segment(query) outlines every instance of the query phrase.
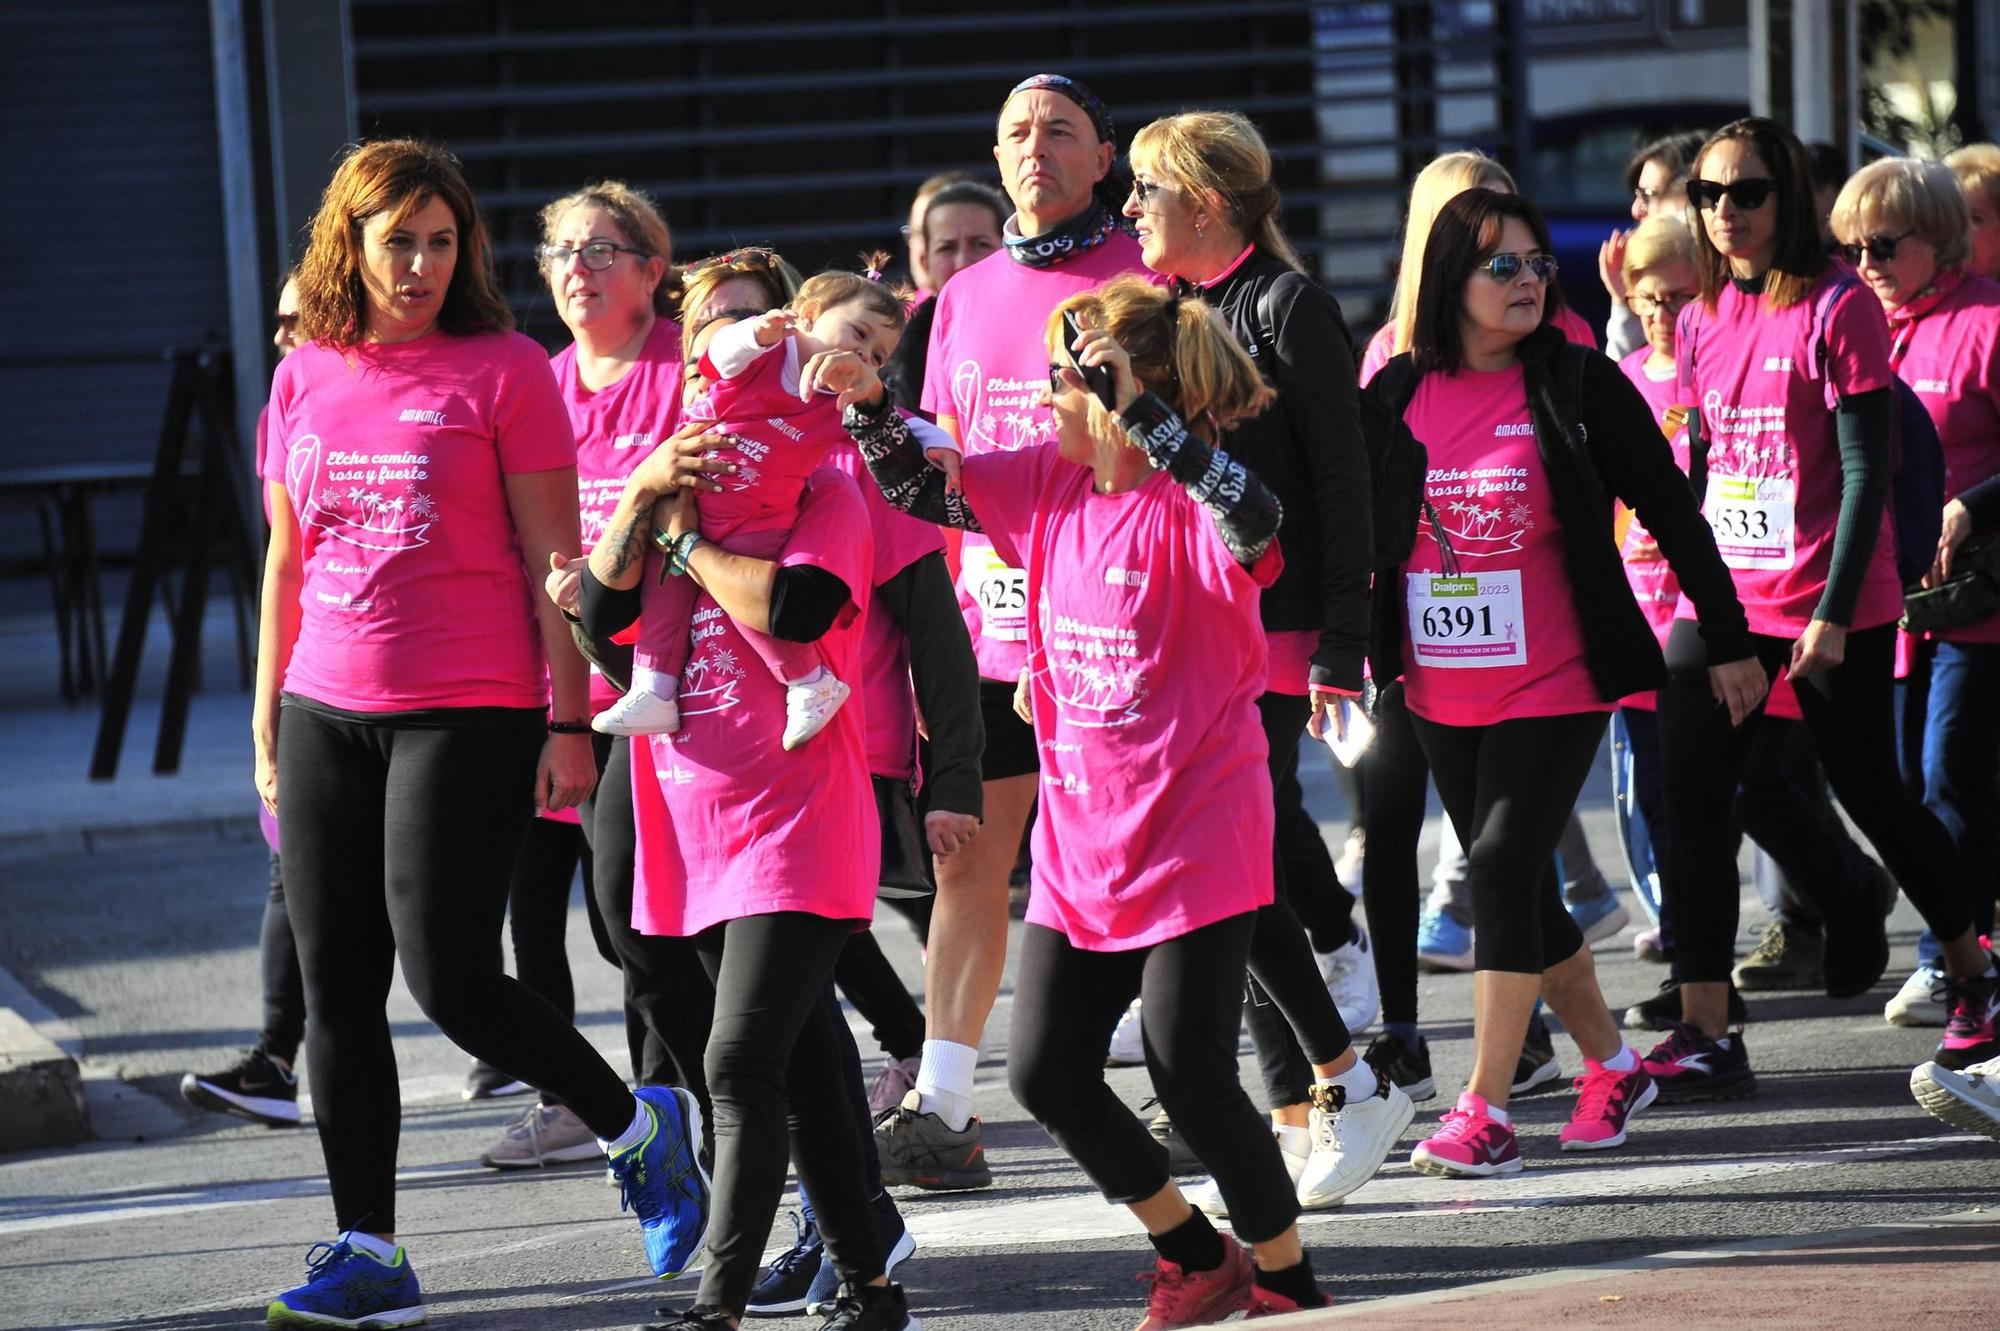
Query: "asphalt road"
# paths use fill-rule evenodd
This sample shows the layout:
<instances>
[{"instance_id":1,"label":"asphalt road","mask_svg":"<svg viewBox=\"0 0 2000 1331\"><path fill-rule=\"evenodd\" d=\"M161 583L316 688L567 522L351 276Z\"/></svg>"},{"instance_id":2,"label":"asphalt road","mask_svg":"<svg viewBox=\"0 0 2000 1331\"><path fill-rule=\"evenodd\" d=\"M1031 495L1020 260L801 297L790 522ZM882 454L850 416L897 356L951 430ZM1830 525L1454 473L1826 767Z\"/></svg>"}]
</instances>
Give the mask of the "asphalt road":
<instances>
[{"instance_id":1,"label":"asphalt road","mask_svg":"<svg viewBox=\"0 0 2000 1331\"><path fill-rule=\"evenodd\" d=\"M0 1327L238 1328L260 1325L267 1297L302 1277L305 1251L332 1223L313 1132L269 1129L186 1110L173 1090L183 1070L220 1067L254 1037L258 1011L255 941L264 877L262 844L249 833L116 838L85 858L0 853L0 962L81 1046L102 1141L80 1148L0 1157ZM1880 1004L1910 964L1918 921L1905 905L1891 921L1896 959L1878 994L1844 1005L1803 993L1755 999L1749 1042L1762 1087L1756 1099L1721 1108L1654 1110L1636 1121L1629 1147L1606 1156L1564 1157L1554 1149L1566 1093L1517 1102L1529 1170L1514 1179L1464 1185L1418 1177L1399 1157L1340 1212L1309 1218L1306 1234L1317 1267L1342 1303L1635 1258L1650 1253L2000 1208L2000 1147L1947 1131L1911 1103L1906 1072L1929 1054L1936 1032L1898 1031L1880 1021ZM391 1006L405 1100L400 1224L436 1324L484 1328L600 1328L645 1321L663 1292L686 1299L692 1285L648 1282L637 1232L598 1167L576 1166L501 1176L475 1161L523 1102L463 1104L457 1095L466 1060L427 1024L399 984ZM900 1274L931 1331L1132 1327L1142 1307L1146 1244L1123 1211L1104 1204L1005 1091L1009 995L1003 991L980 1072L979 1102L997 1182L983 1193L902 1198L921 1250ZM1470 979L1430 975L1421 995L1443 1097L1420 1109L1420 1130L1469 1071ZM615 975L594 956L579 908L569 930L582 1029L622 1068ZM1631 960L1629 933L1598 948L1603 987L1619 1006L1652 992L1661 971ZM1990 1291L1924 1289L1921 1280L1894 1301L1914 1317L1931 1308L1992 1306ZM879 934L913 987L920 972L913 937L886 912ZM1610 876L1622 880L1595 777L1586 822ZM1148 1093L1141 1069L1108 1074L1133 1105ZM1338 799L1315 770L1307 801L1330 813ZM1849 1309L1831 1304L1807 1324L1846 1323ZM1574 1048L1557 1038L1567 1071L1581 1070ZM1746 904L1746 942L1763 915Z\"/></svg>"}]
</instances>

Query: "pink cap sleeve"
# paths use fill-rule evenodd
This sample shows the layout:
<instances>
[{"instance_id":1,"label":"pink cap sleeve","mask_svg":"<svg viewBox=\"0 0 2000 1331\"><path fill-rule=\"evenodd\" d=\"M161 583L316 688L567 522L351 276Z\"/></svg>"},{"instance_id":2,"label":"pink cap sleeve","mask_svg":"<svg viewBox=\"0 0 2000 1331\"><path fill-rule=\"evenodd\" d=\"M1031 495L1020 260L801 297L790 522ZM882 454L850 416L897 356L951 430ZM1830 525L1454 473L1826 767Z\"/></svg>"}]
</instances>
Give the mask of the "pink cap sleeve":
<instances>
[{"instance_id":1,"label":"pink cap sleeve","mask_svg":"<svg viewBox=\"0 0 2000 1331\"><path fill-rule=\"evenodd\" d=\"M494 413L495 438L502 472L511 475L575 466L577 454L571 424L549 361L537 345L519 334L506 334L505 369L498 384Z\"/></svg>"}]
</instances>

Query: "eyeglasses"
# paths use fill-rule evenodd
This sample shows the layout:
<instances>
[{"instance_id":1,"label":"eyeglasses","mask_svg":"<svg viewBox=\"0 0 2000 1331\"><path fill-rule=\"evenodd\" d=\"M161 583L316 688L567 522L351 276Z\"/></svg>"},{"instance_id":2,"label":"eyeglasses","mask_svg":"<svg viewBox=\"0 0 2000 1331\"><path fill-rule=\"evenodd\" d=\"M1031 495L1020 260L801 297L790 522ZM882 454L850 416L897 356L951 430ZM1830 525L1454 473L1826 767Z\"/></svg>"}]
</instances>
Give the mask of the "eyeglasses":
<instances>
[{"instance_id":1,"label":"eyeglasses","mask_svg":"<svg viewBox=\"0 0 2000 1331\"><path fill-rule=\"evenodd\" d=\"M1635 186L1632 192L1634 201L1642 205L1649 210L1659 201L1664 198L1668 191L1663 189L1647 189L1643 187Z\"/></svg>"},{"instance_id":2,"label":"eyeglasses","mask_svg":"<svg viewBox=\"0 0 2000 1331\"><path fill-rule=\"evenodd\" d=\"M606 271L615 263L617 254L624 253L650 258L649 252L608 241L591 241L577 248L544 244L537 247L537 256L544 265L565 268L573 257L580 256L585 267L592 271Z\"/></svg>"},{"instance_id":3,"label":"eyeglasses","mask_svg":"<svg viewBox=\"0 0 2000 1331\"><path fill-rule=\"evenodd\" d=\"M1914 231L1907 231L1895 236L1876 235L1864 237L1861 244L1843 244L1838 248L1850 264L1859 265L1864 253L1876 263L1887 263L1893 261L1900 242L1914 235Z\"/></svg>"},{"instance_id":4,"label":"eyeglasses","mask_svg":"<svg viewBox=\"0 0 2000 1331\"><path fill-rule=\"evenodd\" d=\"M1131 194L1135 196L1142 208L1149 207L1154 197L1159 194L1173 192L1173 186L1161 183L1149 182L1135 175L1131 188Z\"/></svg>"},{"instance_id":5,"label":"eyeglasses","mask_svg":"<svg viewBox=\"0 0 2000 1331\"><path fill-rule=\"evenodd\" d=\"M1513 253L1501 253L1492 256L1477 268L1502 284L1514 281L1525 267L1539 280L1546 283L1555 276L1559 264L1553 255L1541 254L1526 257Z\"/></svg>"},{"instance_id":6,"label":"eyeglasses","mask_svg":"<svg viewBox=\"0 0 2000 1331\"><path fill-rule=\"evenodd\" d=\"M1052 361L1049 365L1049 389L1052 394L1058 394L1068 391L1070 385L1064 373L1075 374L1073 366Z\"/></svg>"},{"instance_id":7,"label":"eyeglasses","mask_svg":"<svg viewBox=\"0 0 2000 1331\"><path fill-rule=\"evenodd\" d=\"M1700 210L1713 210L1726 197L1735 207L1747 211L1753 211L1763 206L1776 187L1775 179L1760 177L1744 177L1727 184L1696 178L1689 179L1686 184L1687 197L1691 205Z\"/></svg>"},{"instance_id":8,"label":"eyeglasses","mask_svg":"<svg viewBox=\"0 0 2000 1331\"><path fill-rule=\"evenodd\" d=\"M1632 313L1642 320L1663 314L1670 318L1676 318L1681 310L1697 298L1691 294L1676 294L1655 298L1634 293L1628 295L1627 304Z\"/></svg>"}]
</instances>

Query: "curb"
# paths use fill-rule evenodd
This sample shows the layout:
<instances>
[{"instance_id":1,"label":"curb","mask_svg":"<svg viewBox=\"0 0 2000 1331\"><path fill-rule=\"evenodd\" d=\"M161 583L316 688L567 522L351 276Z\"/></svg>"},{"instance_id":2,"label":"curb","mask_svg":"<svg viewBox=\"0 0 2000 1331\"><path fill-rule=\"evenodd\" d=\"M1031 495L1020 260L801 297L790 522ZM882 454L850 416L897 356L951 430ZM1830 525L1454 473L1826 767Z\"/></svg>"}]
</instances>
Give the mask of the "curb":
<instances>
[{"instance_id":1,"label":"curb","mask_svg":"<svg viewBox=\"0 0 2000 1331\"><path fill-rule=\"evenodd\" d=\"M225 816L201 815L140 823L100 825L79 828L0 833L0 863L79 855L88 856L126 851L159 841L198 838L227 842L262 837L256 815L239 813Z\"/></svg>"},{"instance_id":2,"label":"curb","mask_svg":"<svg viewBox=\"0 0 2000 1331\"><path fill-rule=\"evenodd\" d=\"M71 1144L88 1139L90 1132L78 1063L11 1008L0 1008L0 1153Z\"/></svg>"}]
</instances>

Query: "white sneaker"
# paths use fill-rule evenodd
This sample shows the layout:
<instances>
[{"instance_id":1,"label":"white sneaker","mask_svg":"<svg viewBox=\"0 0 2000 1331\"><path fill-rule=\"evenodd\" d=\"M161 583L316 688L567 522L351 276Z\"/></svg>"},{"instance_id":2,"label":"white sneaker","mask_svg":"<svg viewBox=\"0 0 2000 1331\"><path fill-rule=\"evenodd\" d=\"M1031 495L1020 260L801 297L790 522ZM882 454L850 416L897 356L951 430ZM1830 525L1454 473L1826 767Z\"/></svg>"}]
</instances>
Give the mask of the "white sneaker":
<instances>
[{"instance_id":1,"label":"white sneaker","mask_svg":"<svg viewBox=\"0 0 2000 1331\"><path fill-rule=\"evenodd\" d=\"M1950 996L1944 971L1935 965L1919 965L1885 1006L1884 1017L1889 1024L1906 1027L1942 1027L1947 1024L1950 1010Z\"/></svg>"},{"instance_id":2,"label":"white sneaker","mask_svg":"<svg viewBox=\"0 0 2000 1331\"><path fill-rule=\"evenodd\" d=\"M1183 1194L1191 1206L1214 1218L1227 1218L1228 1211L1219 1188L1212 1177L1204 1177L1183 1188ZM1283 1133L1274 1132L1289 1176L1296 1188L1311 1156L1310 1137L1306 1137L1296 1145L1288 1143Z\"/></svg>"},{"instance_id":3,"label":"white sneaker","mask_svg":"<svg viewBox=\"0 0 2000 1331\"><path fill-rule=\"evenodd\" d=\"M821 666L809 679L786 685L786 724L782 744L786 751L794 750L811 740L827 725L850 695L849 687Z\"/></svg>"},{"instance_id":4,"label":"white sneaker","mask_svg":"<svg viewBox=\"0 0 2000 1331\"><path fill-rule=\"evenodd\" d=\"M1143 1066L1145 1061L1141 1021L1141 1000L1134 999L1117 1023L1111 1038L1105 1062L1105 1067L1120 1067Z\"/></svg>"},{"instance_id":5,"label":"white sneaker","mask_svg":"<svg viewBox=\"0 0 2000 1331\"><path fill-rule=\"evenodd\" d=\"M1944 1068L1935 1062L1927 1062L1912 1071L1911 1090L1919 1104L1936 1117L1949 1125L2000 1140L2000 1057L1971 1065L1959 1071Z\"/></svg>"},{"instance_id":6,"label":"white sneaker","mask_svg":"<svg viewBox=\"0 0 2000 1331\"><path fill-rule=\"evenodd\" d=\"M918 1056L905 1059L888 1061L870 1086L867 1096L871 1119L878 1119L901 1104L909 1092L914 1089L922 1061Z\"/></svg>"},{"instance_id":7,"label":"white sneaker","mask_svg":"<svg viewBox=\"0 0 2000 1331\"><path fill-rule=\"evenodd\" d=\"M1413 1120L1415 1108L1407 1093L1377 1072L1375 1093L1365 1099L1346 1103L1342 1089L1333 1083L1318 1083L1312 1089L1313 1107L1311 1113L1312 1153L1296 1185L1300 1207L1309 1211L1338 1205L1375 1175Z\"/></svg>"},{"instance_id":8,"label":"white sneaker","mask_svg":"<svg viewBox=\"0 0 2000 1331\"><path fill-rule=\"evenodd\" d=\"M530 1168L602 1158L603 1151L594 1133L567 1107L536 1104L506 1128L499 1140L481 1156L481 1164L500 1169Z\"/></svg>"},{"instance_id":9,"label":"white sneaker","mask_svg":"<svg viewBox=\"0 0 2000 1331\"><path fill-rule=\"evenodd\" d=\"M1357 923L1355 940L1331 952L1315 954L1323 980L1350 1034L1359 1034L1374 1022L1380 1007L1380 992L1367 931Z\"/></svg>"},{"instance_id":10,"label":"white sneaker","mask_svg":"<svg viewBox=\"0 0 2000 1331\"><path fill-rule=\"evenodd\" d=\"M607 710L592 717L591 728L599 733L615 736L632 736L673 733L679 731L681 722L675 697L641 689L636 685Z\"/></svg>"}]
</instances>

